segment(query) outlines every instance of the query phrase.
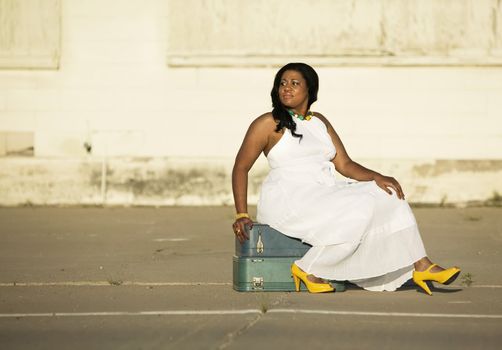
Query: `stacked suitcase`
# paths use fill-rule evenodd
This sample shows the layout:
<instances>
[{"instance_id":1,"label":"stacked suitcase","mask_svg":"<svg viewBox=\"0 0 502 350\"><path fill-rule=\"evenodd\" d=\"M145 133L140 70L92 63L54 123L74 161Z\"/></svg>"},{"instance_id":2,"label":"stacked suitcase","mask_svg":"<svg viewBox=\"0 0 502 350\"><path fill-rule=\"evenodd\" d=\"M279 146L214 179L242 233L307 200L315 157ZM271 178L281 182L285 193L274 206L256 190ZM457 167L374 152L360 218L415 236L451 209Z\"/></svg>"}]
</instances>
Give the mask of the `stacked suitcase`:
<instances>
[{"instance_id":1,"label":"stacked suitcase","mask_svg":"<svg viewBox=\"0 0 502 350\"><path fill-rule=\"evenodd\" d=\"M310 246L296 239L286 236L278 231L266 225L255 223L252 229L247 231L249 239L242 244L235 238L235 254L233 258L233 288L237 291L295 291L294 283L290 269L292 264L303 256L308 250ZM338 293L345 290L345 284L342 282L332 281L331 283ZM307 291L302 282L302 291Z\"/></svg>"}]
</instances>

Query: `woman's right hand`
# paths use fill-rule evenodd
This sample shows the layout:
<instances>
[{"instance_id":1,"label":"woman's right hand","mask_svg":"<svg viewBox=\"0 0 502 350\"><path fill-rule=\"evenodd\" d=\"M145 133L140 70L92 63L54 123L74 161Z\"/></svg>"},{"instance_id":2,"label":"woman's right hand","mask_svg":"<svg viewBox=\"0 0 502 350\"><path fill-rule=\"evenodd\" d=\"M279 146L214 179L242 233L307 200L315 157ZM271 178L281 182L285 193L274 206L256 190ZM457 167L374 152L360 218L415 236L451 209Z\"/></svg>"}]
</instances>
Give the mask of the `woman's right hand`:
<instances>
[{"instance_id":1,"label":"woman's right hand","mask_svg":"<svg viewBox=\"0 0 502 350\"><path fill-rule=\"evenodd\" d=\"M249 218L243 217L245 218L240 218L235 221L232 226L233 228L234 233L241 244L245 242L244 241L249 239L249 237L246 231L246 228L250 230L253 226L253 221Z\"/></svg>"}]
</instances>

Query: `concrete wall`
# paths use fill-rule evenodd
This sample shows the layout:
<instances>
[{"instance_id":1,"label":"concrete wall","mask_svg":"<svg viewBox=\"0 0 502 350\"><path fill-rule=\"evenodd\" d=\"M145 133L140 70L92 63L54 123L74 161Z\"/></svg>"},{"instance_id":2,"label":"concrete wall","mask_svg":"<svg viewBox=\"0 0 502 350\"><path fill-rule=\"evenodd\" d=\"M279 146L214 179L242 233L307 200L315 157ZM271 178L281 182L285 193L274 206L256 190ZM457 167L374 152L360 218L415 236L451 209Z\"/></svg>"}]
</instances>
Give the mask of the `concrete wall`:
<instances>
[{"instance_id":1,"label":"concrete wall","mask_svg":"<svg viewBox=\"0 0 502 350\"><path fill-rule=\"evenodd\" d=\"M0 158L0 205L156 205L233 205L230 174L231 162L224 158L194 159L184 158L145 158L141 159L115 158L104 161L91 158L85 159L37 158L33 159L19 158ZM411 203L423 205L459 206L478 205L502 205L500 182L502 178L502 160L407 160L388 160L362 159L365 165L393 175L400 180L405 192L406 198ZM261 183L267 173L266 167L254 167L250 176L248 194L249 203L253 204L257 202Z\"/></svg>"},{"instance_id":2,"label":"concrete wall","mask_svg":"<svg viewBox=\"0 0 502 350\"><path fill-rule=\"evenodd\" d=\"M0 69L0 133L34 132L34 158L1 158L0 204L44 203L93 203L157 203L229 203L229 169L248 125L257 116L270 109L269 93L277 65L300 59L315 64L321 80L319 100L313 107L329 118L341 136L351 156L362 163L395 176L409 188L410 200L429 203L483 201L502 191L500 163L502 156L502 68L499 61L502 23L500 1L456 1L450 28L468 28L463 31L447 30L440 24L441 14L453 7L451 0L439 7L435 1L332 1L296 2L297 10L285 1L249 3L220 1L110 0L63 0L60 4L60 21L44 22L48 27L60 25L61 34L57 69ZM218 36L218 27L223 32L234 11L244 11L269 12L281 20L282 11L315 11L308 19L319 15L323 26L329 12L337 15L332 32L310 21L290 20L279 26L268 17L253 16L241 30L247 33L253 43L263 43L268 50L280 42L285 52L263 52L260 60L245 50L246 42L234 44L239 57L229 61L226 36ZM379 54L370 59L363 53L340 54L336 45L316 59L307 53L325 47L322 38L344 32L345 44L355 42L364 48L372 47L375 36L356 35L359 29L372 29L375 3L379 6L378 17L397 22L380 28L377 37L381 38L383 28L404 28L413 12L415 26L384 44L378 44ZM119 195L103 195L101 184L96 187L87 170L90 166L99 168L105 158L109 168L126 180L107 177L107 181L130 184L120 187ZM423 50L410 56L410 43L421 36L412 35L417 27L430 30L421 45L432 49L437 41L456 43L445 51ZM306 27L317 40L306 54L296 41ZM131 185L155 179L159 195L141 194ZM187 34L194 24L179 19L194 18L201 8L205 9L204 26ZM260 158L255 170L257 184L266 171L266 161ZM201 44L207 43L209 53L222 52L221 57L211 58L196 51ZM186 193L181 195L169 181L170 176L186 179L179 185ZM435 22L421 22L417 13L436 13ZM206 192L191 184L209 182L216 192ZM72 174L73 181L58 181L62 173ZM186 39L188 53L184 57L180 46ZM78 196L78 182L89 195ZM386 57L389 46L400 54ZM33 174L28 177L16 176L18 171ZM253 190L251 201L255 201L257 192ZM271 59L267 67L263 57ZM412 11L418 5L421 11Z\"/></svg>"},{"instance_id":3,"label":"concrete wall","mask_svg":"<svg viewBox=\"0 0 502 350\"><path fill-rule=\"evenodd\" d=\"M307 3L303 0L276 1L262 0L247 1L221 0L204 1L197 0L171 0L169 11L177 14L169 19L169 63L175 66L208 65L251 65L268 66L272 63L281 64L285 56L306 60L317 65L390 65L394 66L411 65L485 65L502 63L502 19L501 2L496 0L311 0Z\"/></svg>"}]
</instances>

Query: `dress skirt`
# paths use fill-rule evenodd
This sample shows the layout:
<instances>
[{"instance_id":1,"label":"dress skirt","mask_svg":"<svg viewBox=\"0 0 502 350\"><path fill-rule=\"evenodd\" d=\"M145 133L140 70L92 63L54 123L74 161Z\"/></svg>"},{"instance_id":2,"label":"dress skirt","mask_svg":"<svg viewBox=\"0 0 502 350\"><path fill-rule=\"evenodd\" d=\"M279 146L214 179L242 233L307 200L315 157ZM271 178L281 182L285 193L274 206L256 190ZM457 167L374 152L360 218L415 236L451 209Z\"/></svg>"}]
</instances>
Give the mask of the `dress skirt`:
<instances>
[{"instance_id":1,"label":"dress skirt","mask_svg":"<svg viewBox=\"0 0 502 350\"><path fill-rule=\"evenodd\" d=\"M272 227L289 236L297 238L313 246L296 264L303 270L318 277L333 280L347 280L365 289L375 291L394 291L412 277L413 263L427 255L413 214L407 202L399 199L394 193L390 195L377 186L374 181L348 184L344 182L338 182L328 189L323 186L305 186L310 193L303 193L301 181L287 188L296 188L287 195L280 194L284 189L284 183L263 184L266 192L261 194L266 199L269 194L279 193L275 200L269 199L276 207L272 210L266 210L261 199L258 208L258 222L267 223ZM303 198L303 205L299 208L291 205L297 202L297 198ZM277 216L278 211L284 212L283 217ZM274 190L266 189L270 186L277 186ZM290 198L282 203L280 198ZM281 206L285 210L277 210L277 206ZM271 218L267 213L274 213Z\"/></svg>"}]
</instances>

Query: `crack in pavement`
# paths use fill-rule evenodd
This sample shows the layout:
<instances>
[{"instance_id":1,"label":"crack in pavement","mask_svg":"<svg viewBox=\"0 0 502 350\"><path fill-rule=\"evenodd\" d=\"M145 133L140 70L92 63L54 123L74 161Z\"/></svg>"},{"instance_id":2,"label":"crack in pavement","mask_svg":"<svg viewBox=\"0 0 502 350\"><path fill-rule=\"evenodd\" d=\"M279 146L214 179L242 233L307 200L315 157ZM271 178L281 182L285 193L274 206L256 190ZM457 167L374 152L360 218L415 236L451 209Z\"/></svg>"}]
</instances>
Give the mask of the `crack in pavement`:
<instances>
[{"instance_id":1,"label":"crack in pavement","mask_svg":"<svg viewBox=\"0 0 502 350\"><path fill-rule=\"evenodd\" d=\"M265 313L261 312L263 313L258 314L255 318L242 327L233 332L227 334L225 338L227 339L221 344L216 348L219 350L225 349L229 346L233 343L234 343L237 338L243 334L248 330L254 326L264 315Z\"/></svg>"},{"instance_id":2,"label":"crack in pavement","mask_svg":"<svg viewBox=\"0 0 502 350\"><path fill-rule=\"evenodd\" d=\"M257 300L260 305L259 310L262 312L259 314L252 320L242 327L233 332L226 334L226 340L216 349L221 350L226 348L235 342L238 337L244 334L264 317L268 310L281 304L285 301L286 297L285 295L281 295L275 300L269 303L267 294L259 294L259 301L257 297Z\"/></svg>"}]
</instances>

